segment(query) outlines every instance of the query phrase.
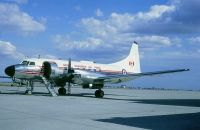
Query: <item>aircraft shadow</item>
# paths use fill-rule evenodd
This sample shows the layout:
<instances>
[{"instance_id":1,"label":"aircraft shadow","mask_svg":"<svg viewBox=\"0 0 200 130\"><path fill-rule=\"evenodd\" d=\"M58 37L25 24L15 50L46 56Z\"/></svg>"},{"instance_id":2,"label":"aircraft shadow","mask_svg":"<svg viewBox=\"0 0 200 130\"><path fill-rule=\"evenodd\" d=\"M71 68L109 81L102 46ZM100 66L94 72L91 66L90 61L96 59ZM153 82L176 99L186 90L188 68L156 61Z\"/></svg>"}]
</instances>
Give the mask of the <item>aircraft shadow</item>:
<instances>
[{"instance_id":1,"label":"aircraft shadow","mask_svg":"<svg viewBox=\"0 0 200 130\"><path fill-rule=\"evenodd\" d=\"M114 95L110 94L105 94L104 98L100 98L103 100L114 100L127 101L133 103L149 104L160 105L164 105L181 106L196 107L200 107L200 99L134 99L134 97L127 99L125 99L117 98L117 96L115 93ZM71 96L80 97L95 98L94 94L92 93L73 93L69 95L63 95L66 96ZM22 95L26 95L24 91L15 91L17 90L13 91L0 92L0 94ZM33 92L32 95L37 96L52 96L47 92ZM116 96L116 98L105 97L108 96ZM59 96L61 96L60 94Z\"/></svg>"},{"instance_id":2,"label":"aircraft shadow","mask_svg":"<svg viewBox=\"0 0 200 130\"><path fill-rule=\"evenodd\" d=\"M69 96L82 97L94 98L94 94L92 93L73 93L69 95L58 95L61 96Z\"/></svg>"},{"instance_id":3,"label":"aircraft shadow","mask_svg":"<svg viewBox=\"0 0 200 130\"><path fill-rule=\"evenodd\" d=\"M28 95L24 93L26 92L24 91L9 91L11 90L4 92L3 93L1 90L0 95L2 94L9 95ZM37 92L33 92L32 95L43 96L50 96L50 94L49 93Z\"/></svg>"},{"instance_id":4,"label":"aircraft shadow","mask_svg":"<svg viewBox=\"0 0 200 130\"><path fill-rule=\"evenodd\" d=\"M164 105L181 106L196 107L200 107L200 99L134 99L134 97L131 98L133 99L128 99L112 98L106 97L107 95L112 96L117 96L116 94L112 95L113 94L105 94L105 97L100 99L107 100L117 100L126 101L134 103L149 104L160 105ZM72 94L68 96L86 97L91 98L95 98L94 94L90 93L81 93L77 94Z\"/></svg>"},{"instance_id":5,"label":"aircraft shadow","mask_svg":"<svg viewBox=\"0 0 200 130\"><path fill-rule=\"evenodd\" d=\"M2 92L1 90L0 92L0 96L1 94L10 95L28 95L24 93L26 92L25 91L21 91L11 90L7 91L9 90ZM80 93L76 94L64 95L57 95L60 96L70 96L83 97L87 97L94 98L94 94L90 93ZM50 96L52 95L47 92L32 92L32 94L30 95L37 96Z\"/></svg>"},{"instance_id":6,"label":"aircraft shadow","mask_svg":"<svg viewBox=\"0 0 200 130\"><path fill-rule=\"evenodd\" d=\"M200 107L200 99L127 99L111 98L105 98L107 97L104 98L102 99L115 100L128 101L134 103L150 104L161 105L166 105L181 106L197 107Z\"/></svg>"},{"instance_id":7,"label":"aircraft shadow","mask_svg":"<svg viewBox=\"0 0 200 130\"><path fill-rule=\"evenodd\" d=\"M139 103L148 104L163 105L168 105L179 106L183 106L196 107L200 107L200 99L154 99L150 100L149 99L145 100L133 100L136 101Z\"/></svg>"},{"instance_id":8,"label":"aircraft shadow","mask_svg":"<svg viewBox=\"0 0 200 130\"><path fill-rule=\"evenodd\" d=\"M98 119L94 121L97 121L109 123L113 123L116 124L129 126L133 127L137 127L146 129L157 130L200 130L200 113L186 113L188 114L183 114L165 115L152 116L134 117L117 117L106 119Z\"/></svg>"}]
</instances>

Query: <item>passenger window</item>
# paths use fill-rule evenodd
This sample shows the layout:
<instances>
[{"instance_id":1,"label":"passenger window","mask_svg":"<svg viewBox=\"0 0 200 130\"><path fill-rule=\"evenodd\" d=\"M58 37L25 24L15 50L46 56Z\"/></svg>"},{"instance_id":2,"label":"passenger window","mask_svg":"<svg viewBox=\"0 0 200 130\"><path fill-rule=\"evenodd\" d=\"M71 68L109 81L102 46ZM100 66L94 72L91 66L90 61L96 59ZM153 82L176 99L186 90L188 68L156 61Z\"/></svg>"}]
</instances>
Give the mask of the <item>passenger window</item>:
<instances>
[{"instance_id":1,"label":"passenger window","mask_svg":"<svg viewBox=\"0 0 200 130\"><path fill-rule=\"evenodd\" d=\"M30 62L29 65L35 65L35 62Z\"/></svg>"}]
</instances>

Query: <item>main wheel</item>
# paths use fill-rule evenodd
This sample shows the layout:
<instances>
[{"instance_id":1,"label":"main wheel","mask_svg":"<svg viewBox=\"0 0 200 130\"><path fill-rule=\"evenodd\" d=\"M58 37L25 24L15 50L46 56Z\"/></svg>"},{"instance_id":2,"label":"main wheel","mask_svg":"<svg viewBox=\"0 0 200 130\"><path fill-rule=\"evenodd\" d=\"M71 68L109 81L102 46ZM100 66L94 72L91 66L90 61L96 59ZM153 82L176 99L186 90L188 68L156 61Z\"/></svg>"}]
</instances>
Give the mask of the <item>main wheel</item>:
<instances>
[{"instance_id":1,"label":"main wheel","mask_svg":"<svg viewBox=\"0 0 200 130\"><path fill-rule=\"evenodd\" d=\"M100 90L96 90L95 93L95 97L99 98L103 98L104 94L104 91Z\"/></svg>"},{"instance_id":2,"label":"main wheel","mask_svg":"<svg viewBox=\"0 0 200 130\"><path fill-rule=\"evenodd\" d=\"M66 89L63 87L59 88L58 91L59 95L66 95Z\"/></svg>"}]
</instances>

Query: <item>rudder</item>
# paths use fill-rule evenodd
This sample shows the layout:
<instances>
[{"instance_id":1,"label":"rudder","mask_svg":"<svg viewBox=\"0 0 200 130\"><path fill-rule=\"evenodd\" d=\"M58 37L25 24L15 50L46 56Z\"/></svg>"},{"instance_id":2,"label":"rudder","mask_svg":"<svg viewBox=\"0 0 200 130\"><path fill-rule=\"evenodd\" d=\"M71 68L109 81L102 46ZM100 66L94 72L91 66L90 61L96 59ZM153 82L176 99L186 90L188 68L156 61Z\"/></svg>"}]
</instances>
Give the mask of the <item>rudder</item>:
<instances>
[{"instance_id":1,"label":"rudder","mask_svg":"<svg viewBox=\"0 0 200 130\"><path fill-rule=\"evenodd\" d=\"M124 59L118 62L110 64L111 65L118 66L122 66L125 71L126 69L126 72L131 73L141 73L140 62L139 51L138 47L138 43L134 42L132 45L129 55Z\"/></svg>"}]
</instances>

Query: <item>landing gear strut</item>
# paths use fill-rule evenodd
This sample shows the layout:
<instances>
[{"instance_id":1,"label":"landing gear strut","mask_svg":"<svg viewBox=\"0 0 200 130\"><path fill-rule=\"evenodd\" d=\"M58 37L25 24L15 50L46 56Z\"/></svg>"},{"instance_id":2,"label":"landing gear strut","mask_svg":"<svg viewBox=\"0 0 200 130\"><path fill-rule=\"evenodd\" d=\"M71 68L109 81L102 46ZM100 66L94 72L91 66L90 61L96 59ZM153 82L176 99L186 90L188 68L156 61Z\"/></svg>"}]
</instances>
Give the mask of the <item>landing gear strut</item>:
<instances>
[{"instance_id":1,"label":"landing gear strut","mask_svg":"<svg viewBox=\"0 0 200 130\"><path fill-rule=\"evenodd\" d=\"M104 94L104 93L105 92L100 89L99 89L95 91L95 97L98 98L103 98Z\"/></svg>"},{"instance_id":2,"label":"landing gear strut","mask_svg":"<svg viewBox=\"0 0 200 130\"><path fill-rule=\"evenodd\" d=\"M27 85L26 89L25 94L31 95L33 90L33 85L34 87L33 82L34 81L27 81Z\"/></svg>"},{"instance_id":3,"label":"landing gear strut","mask_svg":"<svg viewBox=\"0 0 200 130\"><path fill-rule=\"evenodd\" d=\"M68 85L67 91L65 87L62 87L58 89L58 93L61 95L67 95L65 94L70 95L71 93L71 86L69 82Z\"/></svg>"}]
</instances>

